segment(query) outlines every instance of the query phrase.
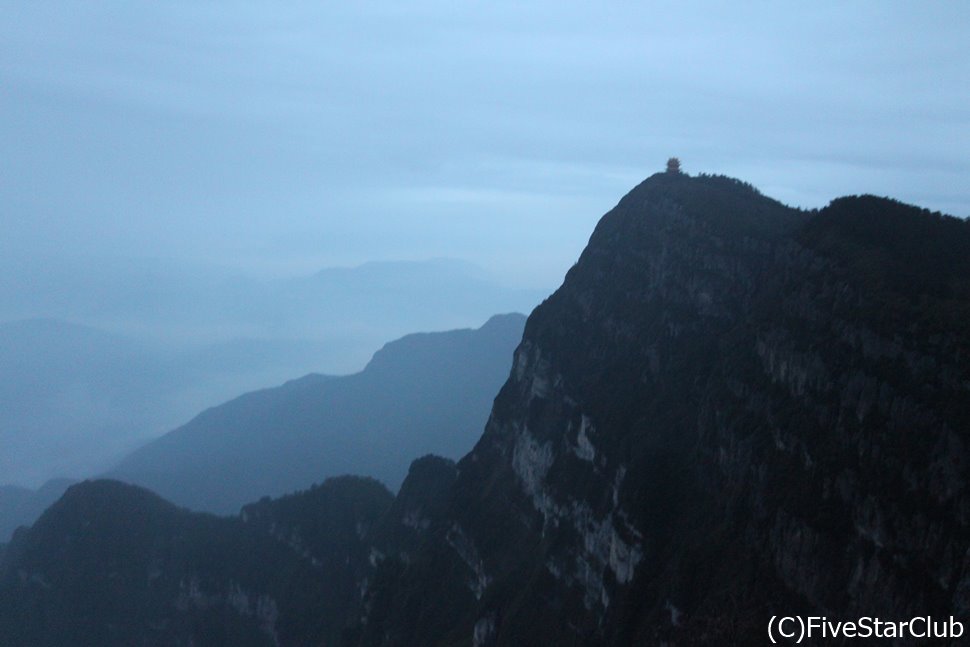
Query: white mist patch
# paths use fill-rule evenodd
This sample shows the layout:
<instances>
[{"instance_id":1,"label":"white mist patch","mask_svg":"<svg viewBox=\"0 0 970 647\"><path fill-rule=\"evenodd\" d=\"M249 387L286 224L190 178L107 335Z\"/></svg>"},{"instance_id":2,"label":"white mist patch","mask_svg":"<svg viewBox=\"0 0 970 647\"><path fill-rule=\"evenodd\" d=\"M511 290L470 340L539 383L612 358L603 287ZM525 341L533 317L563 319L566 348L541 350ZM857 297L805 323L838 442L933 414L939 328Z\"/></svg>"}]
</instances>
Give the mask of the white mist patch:
<instances>
[{"instance_id":1,"label":"white mist patch","mask_svg":"<svg viewBox=\"0 0 970 647\"><path fill-rule=\"evenodd\" d=\"M528 342L523 342L514 355L513 372L516 382L522 383L527 392L527 399L530 401L536 398L547 398L555 389L561 385L562 379L560 375L552 374L549 362L542 358L541 349Z\"/></svg>"},{"instance_id":2,"label":"white mist patch","mask_svg":"<svg viewBox=\"0 0 970 647\"><path fill-rule=\"evenodd\" d=\"M618 491L626 471L619 467L612 484L614 509L603 518L597 518L589 504L583 501L572 500L566 504L558 504L546 487L545 480L554 460L552 444L548 442L539 443L526 427L516 433L512 456L512 466L524 492L529 496L535 509L543 515L543 535L550 529L565 523L573 527L582 540L580 553L574 556L574 568L567 570L548 561L549 571L559 579L569 582L578 582L584 589L584 602L588 609L598 603L606 607L610 603L603 577L608 567L618 584L627 584L633 579L636 567L643 557L638 543L625 541L616 525L619 520L628 534L639 540L641 535L626 521L626 514L618 507ZM584 437L589 424L584 416L579 435Z\"/></svg>"},{"instance_id":3,"label":"white mist patch","mask_svg":"<svg viewBox=\"0 0 970 647\"><path fill-rule=\"evenodd\" d=\"M379 563L384 560L385 556L383 552L376 548L372 547L371 548L368 558L369 563L371 566L376 568Z\"/></svg>"},{"instance_id":4,"label":"white mist patch","mask_svg":"<svg viewBox=\"0 0 970 647\"><path fill-rule=\"evenodd\" d=\"M526 371L528 367L528 355L523 342L523 347L515 352L513 364L513 371L516 381L521 381L524 377Z\"/></svg>"},{"instance_id":5,"label":"white mist patch","mask_svg":"<svg viewBox=\"0 0 970 647\"><path fill-rule=\"evenodd\" d=\"M446 540L464 562L474 572L474 577L468 584L469 588L476 598L480 599L491 580L484 571L484 564L471 540L457 524L453 524L446 535Z\"/></svg>"},{"instance_id":6,"label":"white mist patch","mask_svg":"<svg viewBox=\"0 0 970 647\"><path fill-rule=\"evenodd\" d=\"M672 604L670 600L666 600L664 608L670 614L670 624L675 627L680 627L683 614L676 606Z\"/></svg>"},{"instance_id":7,"label":"white mist patch","mask_svg":"<svg viewBox=\"0 0 970 647\"><path fill-rule=\"evenodd\" d=\"M574 450L575 454L582 460L592 463L596 456L596 451L589 437L588 432L592 429L592 425L588 417L583 414L577 437L577 444Z\"/></svg>"},{"instance_id":8,"label":"white mist patch","mask_svg":"<svg viewBox=\"0 0 970 647\"><path fill-rule=\"evenodd\" d=\"M419 509L406 511L402 519L402 524L406 527L421 531L427 529L430 525L430 520L423 517Z\"/></svg>"},{"instance_id":9,"label":"white mist patch","mask_svg":"<svg viewBox=\"0 0 970 647\"><path fill-rule=\"evenodd\" d=\"M553 456L551 443L538 443L525 427L517 434L512 456L513 470L519 478L526 493L533 498L533 502L540 511L546 514L546 506L553 505L551 501L540 501L535 500L543 495L543 486L545 477L553 462Z\"/></svg>"},{"instance_id":10,"label":"white mist patch","mask_svg":"<svg viewBox=\"0 0 970 647\"><path fill-rule=\"evenodd\" d=\"M183 612L193 609L203 610L224 605L236 612L239 616L255 618L262 633L266 635L275 646L280 644L276 626L279 616L278 606L275 599L265 594L257 595L246 591L237 583L230 581L226 591L208 593L203 590L198 576L192 575L188 580L182 579L179 584L179 594L175 604L176 609Z\"/></svg>"},{"instance_id":11,"label":"white mist patch","mask_svg":"<svg viewBox=\"0 0 970 647\"><path fill-rule=\"evenodd\" d=\"M473 630L472 643L473 647L484 647L495 634L495 619L491 614L479 619L474 626Z\"/></svg>"}]
</instances>

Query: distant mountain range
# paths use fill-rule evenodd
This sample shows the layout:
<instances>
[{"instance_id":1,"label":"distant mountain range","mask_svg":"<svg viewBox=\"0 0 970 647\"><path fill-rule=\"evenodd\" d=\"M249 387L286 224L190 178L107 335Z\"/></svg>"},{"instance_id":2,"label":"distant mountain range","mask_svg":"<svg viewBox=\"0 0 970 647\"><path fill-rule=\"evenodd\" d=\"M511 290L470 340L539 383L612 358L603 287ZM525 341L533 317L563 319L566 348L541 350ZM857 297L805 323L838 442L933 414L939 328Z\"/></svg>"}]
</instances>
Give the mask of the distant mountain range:
<instances>
[{"instance_id":1,"label":"distant mountain range","mask_svg":"<svg viewBox=\"0 0 970 647\"><path fill-rule=\"evenodd\" d=\"M278 387L250 393L200 414L190 422L135 451L110 472L110 476L147 487L178 504L194 509L226 513L238 511L240 505L266 495L276 496L340 474L359 474L377 478L395 491L406 474L411 457L432 452L457 459L471 448L487 418L494 395L508 375L513 351L520 340L525 318L522 314L494 316L481 328L409 335L384 346L361 373L339 377L311 374Z\"/></svg>"},{"instance_id":2,"label":"distant mountain range","mask_svg":"<svg viewBox=\"0 0 970 647\"><path fill-rule=\"evenodd\" d=\"M235 513L243 504L264 496L288 493L335 475L352 473L375 477L396 490L406 473L409 457L431 452L457 459L470 449L487 418L493 395L507 376L514 349L520 339L525 317L517 313L492 317L481 328L409 335L384 346L361 373L348 376L307 375L280 386L250 393L203 412L184 425L134 451L109 472L111 476L150 487L176 503L198 510ZM15 486L0 486L0 543L6 540L17 526L30 524L75 481L55 478L36 490ZM112 351L132 362L138 354L125 355L124 346L99 343L116 338L91 334L87 329L44 322L64 334L60 341L70 348L82 346L66 334L80 332L91 354L110 367ZM102 373L122 381L127 363L123 361ZM12 442L8 459L18 455L17 444ZM102 381L103 398L113 394Z\"/></svg>"},{"instance_id":3,"label":"distant mountain range","mask_svg":"<svg viewBox=\"0 0 970 647\"><path fill-rule=\"evenodd\" d=\"M420 262L379 262L352 268L331 268L307 277L263 281L237 276L192 275L170 267L97 269L77 268L77 273L42 267L30 281L17 282L0 277L0 317L42 313L47 317L0 322L0 484L34 486L56 476L82 477L96 474L144 441L168 431L202 409L242 393L311 372L341 374L359 371L382 344L411 332L451 329L478 325L497 312L528 311L546 295L543 291L507 289L473 264L443 259Z\"/></svg>"},{"instance_id":4,"label":"distant mountain range","mask_svg":"<svg viewBox=\"0 0 970 647\"><path fill-rule=\"evenodd\" d=\"M645 179L604 216L560 289L532 311L478 443L458 463L428 456L415 461L395 498L373 480L344 477L278 500L264 499L224 519L181 511L142 489L107 480L75 484L32 528L18 531L0 558L0 642L11 645L136 644L411 646L699 646L764 644L771 616L966 619L970 611L970 223L874 196L841 197L819 211L792 210L732 177L688 176L675 170ZM411 388L388 352L368 369L396 376L396 388ZM227 428L231 432L246 417L243 401ZM288 400L279 417L305 415Z\"/></svg>"},{"instance_id":5,"label":"distant mountain range","mask_svg":"<svg viewBox=\"0 0 970 647\"><path fill-rule=\"evenodd\" d=\"M165 432L201 409L240 392L305 371L323 363L334 351L331 345L320 342L246 340L186 346L150 342L63 321L36 319L0 324L0 356L4 364L0 376L0 479L10 484L38 483L57 475L88 476L104 470L147 439Z\"/></svg>"},{"instance_id":6,"label":"distant mountain range","mask_svg":"<svg viewBox=\"0 0 970 647\"><path fill-rule=\"evenodd\" d=\"M348 348L324 369L338 374L358 370L381 344L411 332L452 329L479 323L496 312L529 311L551 291L508 287L477 265L454 259L435 259L420 261L375 261L352 267L330 267L311 274L282 278L262 278L207 267L187 268L158 261L147 266L144 261L117 261L107 266L80 263L67 267L37 267L26 281L16 282L0 277L0 319L8 321L41 317L81 323L95 328L120 332L130 337L194 344L224 342L233 339L338 341Z\"/></svg>"}]
</instances>

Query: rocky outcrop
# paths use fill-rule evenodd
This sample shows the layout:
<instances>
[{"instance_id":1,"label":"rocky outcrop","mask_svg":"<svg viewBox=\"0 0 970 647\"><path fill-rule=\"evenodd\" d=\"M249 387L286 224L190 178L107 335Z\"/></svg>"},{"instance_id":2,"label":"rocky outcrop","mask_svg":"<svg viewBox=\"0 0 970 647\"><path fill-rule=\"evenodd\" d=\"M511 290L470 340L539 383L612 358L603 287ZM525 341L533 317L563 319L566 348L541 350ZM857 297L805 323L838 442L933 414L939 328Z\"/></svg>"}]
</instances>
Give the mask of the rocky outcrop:
<instances>
[{"instance_id":1,"label":"rocky outcrop","mask_svg":"<svg viewBox=\"0 0 970 647\"><path fill-rule=\"evenodd\" d=\"M820 213L792 211L734 179L662 174L646 180L604 217L561 288L533 312L482 439L460 463L447 512L430 534L424 553L403 568L380 605L386 615L365 621L362 644L588 645L611 644L717 644L762 640L770 615L806 611L843 617L963 613L967 612L967 433L968 369L966 358L943 351L967 347L960 330L939 325L956 293L939 294L929 324L918 310L923 293L900 294L859 271L838 244L846 224L829 213L882 208L926 238L954 223L887 200L846 198ZM892 234L867 241L874 257L893 257ZM960 223L955 244L970 252L967 223ZM449 604L424 603L448 590ZM950 277L954 285L966 285L969 273Z\"/></svg>"}]
</instances>

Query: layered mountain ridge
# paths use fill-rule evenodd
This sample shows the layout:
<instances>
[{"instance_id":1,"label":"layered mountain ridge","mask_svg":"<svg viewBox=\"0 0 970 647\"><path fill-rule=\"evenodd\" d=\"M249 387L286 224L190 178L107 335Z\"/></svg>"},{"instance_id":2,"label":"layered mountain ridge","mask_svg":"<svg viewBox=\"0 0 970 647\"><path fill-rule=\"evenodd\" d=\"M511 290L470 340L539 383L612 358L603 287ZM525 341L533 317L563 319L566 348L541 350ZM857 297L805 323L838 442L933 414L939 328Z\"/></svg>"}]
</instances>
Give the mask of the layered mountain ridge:
<instances>
[{"instance_id":1,"label":"layered mountain ridge","mask_svg":"<svg viewBox=\"0 0 970 647\"><path fill-rule=\"evenodd\" d=\"M376 478L396 491L406 474L411 458L431 452L457 459L472 447L487 419L494 393L508 374L510 357L520 337L526 317L516 313L492 316L481 328L412 334L384 345L361 372L346 376L308 375L273 388L252 392L201 413L191 421L130 454L109 473L110 477L141 485L191 509L227 514L237 512L242 505L264 495L278 496L331 476L352 473Z\"/></svg>"},{"instance_id":2,"label":"layered mountain ridge","mask_svg":"<svg viewBox=\"0 0 970 647\"><path fill-rule=\"evenodd\" d=\"M962 314L968 306L970 224L875 196L841 198L817 213L791 209L730 178L664 173L647 178L604 216L561 287L532 313L480 441L456 466L432 457L415 462L395 501L387 499L359 532L352 565L353 603L336 613L341 635L318 628L286 634L249 627L241 612L220 616L241 635L265 636L279 644L410 645L712 645L761 643L771 615L805 613L843 617L965 616L970 610L970 501L967 490L970 422L970 340ZM55 567L24 559L36 547L54 566L67 560L55 547L69 540L38 525L17 535L2 558L0 593L31 600L42 610L65 591L120 595L116 590L50 576ZM250 507L236 523L269 537L294 559L306 551L306 528L332 518L333 511L298 497L302 525L259 525ZM0 637L26 637L33 614L6 615L0 602ZM177 634L184 643L229 644L196 624ZM280 616L306 607L271 596L268 583L258 593L271 597ZM90 573L104 567L94 546Z\"/></svg>"}]
</instances>

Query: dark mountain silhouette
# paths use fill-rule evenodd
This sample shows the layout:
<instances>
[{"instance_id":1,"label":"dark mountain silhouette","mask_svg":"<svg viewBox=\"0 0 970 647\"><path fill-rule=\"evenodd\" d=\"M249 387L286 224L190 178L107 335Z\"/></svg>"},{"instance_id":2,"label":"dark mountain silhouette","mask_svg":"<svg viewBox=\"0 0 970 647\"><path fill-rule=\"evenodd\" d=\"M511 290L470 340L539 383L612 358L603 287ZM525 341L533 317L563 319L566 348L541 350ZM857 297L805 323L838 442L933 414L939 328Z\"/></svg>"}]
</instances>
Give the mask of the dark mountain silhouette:
<instances>
[{"instance_id":1,"label":"dark mountain silhouette","mask_svg":"<svg viewBox=\"0 0 970 647\"><path fill-rule=\"evenodd\" d=\"M70 479L52 479L35 490L14 486L0 486L0 543L6 542L16 528L23 525L30 525L53 503L61 497L66 489L76 482Z\"/></svg>"},{"instance_id":2,"label":"dark mountain silhouette","mask_svg":"<svg viewBox=\"0 0 970 647\"><path fill-rule=\"evenodd\" d=\"M287 623L287 633L254 621L254 598L283 618L325 618L343 645L762 645L771 615L965 618L970 614L970 455L970 369L966 320L968 271L970 224L873 196L839 199L818 213L790 209L729 178L667 173L648 178L605 215L561 288L532 312L481 439L457 464L429 457L416 461L397 496L363 524L300 495L288 499L285 522L278 502L264 500L210 534L187 536L172 550L139 544L121 528L143 526L138 497L126 491L92 509L66 496L46 514L72 524L40 523L16 534L0 562L0 641L27 645L46 628L83 619L108 645L152 642L155 624L127 625L123 640L106 634L124 619L181 608L174 585L150 599L150 557L192 555L248 535L275 537L272 572L311 579L316 573L308 546L320 526L349 539L344 571L326 595L345 593L347 581L357 584L350 603L338 609L297 592L317 590L304 578L274 590L276 579L253 581L244 567L203 578L200 566L170 569L200 607L222 618L217 625L169 621L171 641L243 645L269 636L283 646L323 643L322 629ZM246 603L233 607L231 581L245 580ZM100 542L77 542L81 533L105 533ZM286 560L302 557L305 565L290 572ZM106 523L96 511L109 511L118 521ZM149 557L125 557L136 546ZM97 609L78 605L99 599Z\"/></svg>"},{"instance_id":3,"label":"dark mountain silhouette","mask_svg":"<svg viewBox=\"0 0 970 647\"><path fill-rule=\"evenodd\" d=\"M946 260L970 254L970 224L873 196L837 200L817 214L792 210L729 178L661 174L644 181L603 218L561 289L531 314L513 368L479 444L461 462L442 517L416 554L383 562L391 577L374 576L387 589L371 588L365 607L379 610L362 621L359 644L596 645L662 644L760 644L773 614L906 617L924 614L963 617L970 609L968 454L970 370L966 321L957 315L966 307L967 266ZM912 265L909 250L940 255Z\"/></svg>"},{"instance_id":4,"label":"dark mountain silhouette","mask_svg":"<svg viewBox=\"0 0 970 647\"><path fill-rule=\"evenodd\" d=\"M353 473L371 476L396 489L405 475L410 457L431 452L457 458L469 450L479 436L496 391L508 375L513 350L520 339L526 317L516 314L495 316L479 329L409 335L382 348L361 373L340 377L309 375L276 388L250 393L201 414L187 424L135 451L110 473L113 477L143 485L181 505L200 510L234 513L243 504L265 495L278 495L334 475Z\"/></svg>"},{"instance_id":5,"label":"dark mountain silhouette","mask_svg":"<svg viewBox=\"0 0 970 647\"><path fill-rule=\"evenodd\" d=\"M145 489L112 481L89 481L74 486L29 529L19 529L0 569L0 638L4 645L83 645L186 644L239 646L285 644L334 644L341 634L350 609L357 605L357 583L369 567L370 550L362 539L391 505L392 494L374 480L343 476L291 497L250 505L243 518L225 519L179 509Z\"/></svg>"}]
</instances>

